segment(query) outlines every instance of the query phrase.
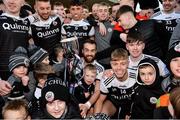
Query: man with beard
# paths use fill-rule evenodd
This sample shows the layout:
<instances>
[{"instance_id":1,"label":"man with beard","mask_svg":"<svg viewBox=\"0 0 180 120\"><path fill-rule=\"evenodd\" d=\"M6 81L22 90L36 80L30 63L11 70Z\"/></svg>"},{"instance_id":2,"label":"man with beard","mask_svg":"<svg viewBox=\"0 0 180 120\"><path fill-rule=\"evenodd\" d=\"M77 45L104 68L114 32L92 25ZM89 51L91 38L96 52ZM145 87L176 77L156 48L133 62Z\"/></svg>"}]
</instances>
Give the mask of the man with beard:
<instances>
[{"instance_id":1,"label":"man with beard","mask_svg":"<svg viewBox=\"0 0 180 120\"><path fill-rule=\"evenodd\" d=\"M104 71L104 67L95 60L95 58L97 50L97 46L95 41L93 40L88 39L86 40L85 41L82 47L83 47L82 50L82 56L78 64L78 65L75 70L75 74L77 79L80 80L82 79L83 73L83 68L88 64L92 64L96 66L97 72L97 76L96 78L100 80L101 76L100 78L101 74L99 73L102 73Z\"/></svg>"},{"instance_id":2,"label":"man with beard","mask_svg":"<svg viewBox=\"0 0 180 120\"><path fill-rule=\"evenodd\" d=\"M61 39L61 21L59 16L55 15L51 15L51 5L50 0L35 0L35 5L34 7L36 11L36 13L31 16L28 17L31 23L32 34L34 42L36 46L39 46L44 49L48 51L49 54L51 54L55 45L59 43Z\"/></svg>"},{"instance_id":3,"label":"man with beard","mask_svg":"<svg viewBox=\"0 0 180 120\"><path fill-rule=\"evenodd\" d=\"M78 79L78 83L83 82L81 81L83 77L83 70L85 66L89 64L93 64L96 68L97 76L96 74L95 86L95 90L94 92L88 101L89 101L88 103L84 104L82 104L79 106L81 111L81 115L85 117L87 112L91 106L91 105L95 103L100 94L100 82L102 74L104 70L104 67L98 63L95 59L97 49L96 46L96 42L94 40L87 39L84 43L82 47L83 47L82 49L82 53L83 57L80 60L76 69L75 70L75 75L76 75Z\"/></svg>"}]
</instances>

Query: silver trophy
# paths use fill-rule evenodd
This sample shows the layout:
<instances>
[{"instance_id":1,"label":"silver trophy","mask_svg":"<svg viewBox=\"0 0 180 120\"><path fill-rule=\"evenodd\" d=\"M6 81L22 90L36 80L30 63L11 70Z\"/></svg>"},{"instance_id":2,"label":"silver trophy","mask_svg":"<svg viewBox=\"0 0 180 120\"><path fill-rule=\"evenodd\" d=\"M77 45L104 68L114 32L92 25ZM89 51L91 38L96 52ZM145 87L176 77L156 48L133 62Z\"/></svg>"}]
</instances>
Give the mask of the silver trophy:
<instances>
[{"instance_id":1,"label":"silver trophy","mask_svg":"<svg viewBox=\"0 0 180 120\"><path fill-rule=\"evenodd\" d=\"M72 38L68 38L61 40L61 43L64 50L64 54L66 58L73 58L74 55L78 55L79 53L79 47L78 38L76 37L70 37Z\"/></svg>"},{"instance_id":2,"label":"silver trophy","mask_svg":"<svg viewBox=\"0 0 180 120\"><path fill-rule=\"evenodd\" d=\"M61 40L61 43L64 50L65 64L64 80L64 82L65 82L67 86L71 86L72 84L73 83L77 81L75 77L74 78L74 73L73 71L75 70L80 59L79 54L78 56L79 52L79 45L78 38L76 37L73 37L69 38ZM71 90L70 93L72 93Z\"/></svg>"}]
</instances>

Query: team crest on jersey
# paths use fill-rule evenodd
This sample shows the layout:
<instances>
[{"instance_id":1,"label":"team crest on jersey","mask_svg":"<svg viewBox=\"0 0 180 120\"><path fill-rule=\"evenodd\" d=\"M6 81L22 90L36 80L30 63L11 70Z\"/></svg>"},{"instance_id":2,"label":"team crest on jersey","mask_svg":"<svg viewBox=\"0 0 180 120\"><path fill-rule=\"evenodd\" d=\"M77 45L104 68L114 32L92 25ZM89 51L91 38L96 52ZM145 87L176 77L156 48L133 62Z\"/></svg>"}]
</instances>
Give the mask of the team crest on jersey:
<instances>
[{"instance_id":1,"label":"team crest on jersey","mask_svg":"<svg viewBox=\"0 0 180 120\"><path fill-rule=\"evenodd\" d=\"M89 28L87 26L83 26L83 30L87 30Z\"/></svg>"},{"instance_id":2,"label":"team crest on jersey","mask_svg":"<svg viewBox=\"0 0 180 120\"><path fill-rule=\"evenodd\" d=\"M180 23L180 19L178 19L180 18L176 19L176 23Z\"/></svg>"},{"instance_id":3,"label":"team crest on jersey","mask_svg":"<svg viewBox=\"0 0 180 120\"><path fill-rule=\"evenodd\" d=\"M108 28L108 32L112 32L112 28Z\"/></svg>"},{"instance_id":4,"label":"team crest on jersey","mask_svg":"<svg viewBox=\"0 0 180 120\"><path fill-rule=\"evenodd\" d=\"M75 30L78 30L78 27L76 25Z\"/></svg>"},{"instance_id":5,"label":"team crest on jersey","mask_svg":"<svg viewBox=\"0 0 180 120\"><path fill-rule=\"evenodd\" d=\"M26 26L28 23L28 21L24 20L23 22Z\"/></svg>"},{"instance_id":6,"label":"team crest on jersey","mask_svg":"<svg viewBox=\"0 0 180 120\"><path fill-rule=\"evenodd\" d=\"M16 23L18 20L14 18L13 19Z\"/></svg>"},{"instance_id":7,"label":"team crest on jersey","mask_svg":"<svg viewBox=\"0 0 180 120\"><path fill-rule=\"evenodd\" d=\"M151 105L152 104L156 104L157 102L157 98L155 97L151 97L150 100Z\"/></svg>"},{"instance_id":8,"label":"team crest on jersey","mask_svg":"<svg viewBox=\"0 0 180 120\"><path fill-rule=\"evenodd\" d=\"M57 24L56 20L55 22L54 20L53 25L56 26Z\"/></svg>"},{"instance_id":9,"label":"team crest on jersey","mask_svg":"<svg viewBox=\"0 0 180 120\"><path fill-rule=\"evenodd\" d=\"M158 20L157 23L163 23L162 20Z\"/></svg>"}]
</instances>

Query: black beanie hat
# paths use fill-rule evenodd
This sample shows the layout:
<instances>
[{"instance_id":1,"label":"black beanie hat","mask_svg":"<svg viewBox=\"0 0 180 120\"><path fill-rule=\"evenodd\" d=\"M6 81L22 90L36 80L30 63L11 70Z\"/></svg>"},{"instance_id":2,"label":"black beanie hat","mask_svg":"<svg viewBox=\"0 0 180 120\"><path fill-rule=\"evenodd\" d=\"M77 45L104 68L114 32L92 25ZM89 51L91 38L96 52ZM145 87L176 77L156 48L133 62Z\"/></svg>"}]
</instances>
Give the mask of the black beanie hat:
<instances>
[{"instance_id":1,"label":"black beanie hat","mask_svg":"<svg viewBox=\"0 0 180 120\"><path fill-rule=\"evenodd\" d=\"M10 72L12 72L14 68L19 67L17 66L23 65L27 67L29 66L29 62L30 62L28 57L27 54L27 50L24 48L20 46L15 49L14 54L9 57L9 64L8 65Z\"/></svg>"},{"instance_id":2,"label":"black beanie hat","mask_svg":"<svg viewBox=\"0 0 180 120\"><path fill-rule=\"evenodd\" d=\"M168 52L166 61L168 69L169 67L170 69L170 63L173 58L180 57L180 41L177 45L171 48L170 49Z\"/></svg>"},{"instance_id":3,"label":"black beanie hat","mask_svg":"<svg viewBox=\"0 0 180 120\"><path fill-rule=\"evenodd\" d=\"M33 64L37 64L35 63L41 62L48 56L48 52L42 48L36 47L30 51L30 62Z\"/></svg>"},{"instance_id":4,"label":"black beanie hat","mask_svg":"<svg viewBox=\"0 0 180 120\"><path fill-rule=\"evenodd\" d=\"M64 82L59 78L54 76L50 76L47 80L43 89L42 88L41 98L43 107L44 106L49 102L53 102L55 100L61 100L66 102L66 104L69 103L70 98L70 94L68 88L66 87Z\"/></svg>"}]
</instances>

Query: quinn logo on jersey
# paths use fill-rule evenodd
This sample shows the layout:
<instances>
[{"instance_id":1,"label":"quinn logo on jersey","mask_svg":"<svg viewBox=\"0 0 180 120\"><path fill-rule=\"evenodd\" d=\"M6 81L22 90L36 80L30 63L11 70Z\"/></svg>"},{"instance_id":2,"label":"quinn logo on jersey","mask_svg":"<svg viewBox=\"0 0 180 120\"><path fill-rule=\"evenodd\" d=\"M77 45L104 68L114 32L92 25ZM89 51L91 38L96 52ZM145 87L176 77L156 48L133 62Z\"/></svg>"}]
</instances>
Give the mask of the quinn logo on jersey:
<instances>
[{"instance_id":1,"label":"quinn logo on jersey","mask_svg":"<svg viewBox=\"0 0 180 120\"><path fill-rule=\"evenodd\" d=\"M5 30L23 30L28 31L29 29L29 27L21 25L16 24L18 23L11 24L7 23L3 23L2 26L4 29Z\"/></svg>"},{"instance_id":2,"label":"quinn logo on jersey","mask_svg":"<svg viewBox=\"0 0 180 120\"><path fill-rule=\"evenodd\" d=\"M37 36L43 38L41 37L51 36L52 35L60 32L59 28L56 29L44 32L39 32L38 31Z\"/></svg>"},{"instance_id":3,"label":"quinn logo on jersey","mask_svg":"<svg viewBox=\"0 0 180 120\"><path fill-rule=\"evenodd\" d=\"M76 32L70 33L72 32L67 32L67 36L70 37L75 36L79 37L79 38L84 36L88 36L87 33L81 32Z\"/></svg>"}]
</instances>

